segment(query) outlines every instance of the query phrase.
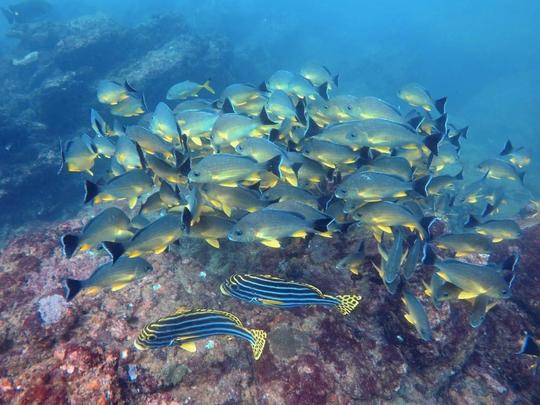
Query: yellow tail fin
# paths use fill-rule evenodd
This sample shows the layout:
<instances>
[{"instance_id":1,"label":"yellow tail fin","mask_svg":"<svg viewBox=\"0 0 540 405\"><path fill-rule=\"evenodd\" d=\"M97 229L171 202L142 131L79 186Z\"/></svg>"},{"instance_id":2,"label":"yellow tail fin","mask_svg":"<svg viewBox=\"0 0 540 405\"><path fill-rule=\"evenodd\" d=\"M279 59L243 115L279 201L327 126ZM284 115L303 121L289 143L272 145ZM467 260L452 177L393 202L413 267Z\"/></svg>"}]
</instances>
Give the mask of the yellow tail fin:
<instances>
[{"instance_id":1,"label":"yellow tail fin","mask_svg":"<svg viewBox=\"0 0 540 405\"><path fill-rule=\"evenodd\" d=\"M208 91L213 94L215 94L215 90L210 86L210 79L207 79L202 85L202 87L206 89Z\"/></svg>"},{"instance_id":2,"label":"yellow tail fin","mask_svg":"<svg viewBox=\"0 0 540 405\"><path fill-rule=\"evenodd\" d=\"M251 329L250 331L256 340L251 344L255 360L258 360L261 356L265 346L267 334L264 330Z\"/></svg>"},{"instance_id":3,"label":"yellow tail fin","mask_svg":"<svg viewBox=\"0 0 540 405\"><path fill-rule=\"evenodd\" d=\"M349 314L357 307L359 303L362 298L360 295L339 295L335 297L340 301L340 304L338 305L338 309L342 315L347 315Z\"/></svg>"}]
</instances>

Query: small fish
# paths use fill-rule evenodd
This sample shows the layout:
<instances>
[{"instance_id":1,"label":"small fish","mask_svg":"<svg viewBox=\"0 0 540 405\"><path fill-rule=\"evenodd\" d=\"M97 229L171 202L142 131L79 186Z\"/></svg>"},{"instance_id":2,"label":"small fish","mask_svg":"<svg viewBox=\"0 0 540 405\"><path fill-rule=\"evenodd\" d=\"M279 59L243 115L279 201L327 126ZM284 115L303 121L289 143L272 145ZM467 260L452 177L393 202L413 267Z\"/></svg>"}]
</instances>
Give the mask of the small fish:
<instances>
[{"instance_id":1,"label":"small fish","mask_svg":"<svg viewBox=\"0 0 540 405\"><path fill-rule=\"evenodd\" d=\"M82 136L74 138L66 142L64 145L60 144L61 148L62 164L59 171L60 172L65 165L68 172L85 172L92 176L93 176L92 170L96 159L98 156L98 151L93 143L91 138L88 135L84 134Z\"/></svg>"},{"instance_id":2,"label":"small fish","mask_svg":"<svg viewBox=\"0 0 540 405\"><path fill-rule=\"evenodd\" d=\"M369 171L370 172L376 172L394 176L399 178L404 181L410 181L413 175L413 169L408 160L402 157L381 155L375 159L361 162L362 163L357 170L359 172Z\"/></svg>"},{"instance_id":3,"label":"small fish","mask_svg":"<svg viewBox=\"0 0 540 405\"><path fill-rule=\"evenodd\" d=\"M270 122L281 122L287 119L294 120L297 122L305 122L305 117L299 116L297 109L290 97L286 92L278 90L277 91L273 91L264 108Z\"/></svg>"},{"instance_id":4,"label":"small fish","mask_svg":"<svg viewBox=\"0 0 540 405\"><path fill-rule=\"evenodd\" d=\"M100 135L96 135L92 140L94 146L97 152L100 157L111 158L115 153L116 149L116 145L111 142L108 137Z\"/></svg>"},{"instance_id":5,"label":"small fish","mask_svg":"<svg viewBox=\"0 0 540 405\"><path fill-rule=\"evenodd\" d=\"M229 231L235 223L235 222L225 218L213 215L201 215L196 224L189 227L189 233L185 235L190 238L199 239L203 239L211 246L218 249L220 248L220 239L227 239Z\"/></svg>"},{"instance_id":6,"label":"small fish","mask_svg":"<svg viewBox=\"0 0 540 405\"><path fill-rule=\"evenodd\" d=\"M364 241L362 241L357 251L346 256L342 259L336 264L336 269L341 270L348 270L355 275L359 275L359 269L367 262L365 251Z\"/></svg>"},{"instance_id":7,"label":"small fish","mask_svg":"<svg viewBox=\"0 0 540 405\"><path fill-rule=\"evenodd\" d=\"M332 222L333 218L332 217L314 208L310 205L304 203L300 201L292 200L284 200L277 202L273 203L263 208L269 210L274 210L290 212L300 214L309 221L313 222L318 220L327 219Z\"/></svg>"},{"instance_id":8,"label":"small fish","mask_svg":"<svg viewBox=\"0 0 540 405\"><path fill-rule=\"evenodd\" d=\"M63 280L63 285L66 301L71 301L79 292L84 291L90 294L97 294L101 289L109 288L114 292L126 287L130 282L143 277L152 270L152 266L145 260L141 258L129 258L123 257L115 262L109 262L100 266L94 271L90 277L84 280L68 279Z\"/></svg>"},{"instance_id":9,"label":"small fish","mask_svg":"<svg viewBox=\"0 0 540 405\"><path fill-rule=\"evenodd\" d=\"M326 83L328 83L330 89L339 87L338 86L339 75L333 75L327 67L313 63L307 63L301 67L300 72L302 76L310 81L314 86L318 87Z\"/></svg>"},{"instance_id":10,"label":"small fish","mask_svg":"<svg viewBox=\"0 0 540 405\"><path fill-rule=\"evenodd\" d=\"M168 246L180 238L183 233L183 223L182 216L173 214L168 214L161 217L136 233L130 240L123 244L115 242L104 242L103 245L115 263L121 256L132 258L150 254L162 254L168 247Z\"/></svg>"},{"instance_id":11,"label":"small fish","mask_svg":"<svg viewBox=\"0 0 540 405\"><path fill-rule=\"evenodd\" d=\"M152 190L153 184L152 180L143 169L136 169L127 172L119 176L115 177L102 186L94 183L87 180L85 184L85 193L84 202L87 203L91 201L95 204L123 200L128 200L129 207L132 208L137 204L138 197Z\"/></svg>"},{"instance_id":12,"label":"small fish","mask_svg":"<svg viewBox=\"0 0 540 405\"><path fill-rule=\"evenodd\" d=\"M270 77L264 84L265 89L273 92L276 91L282 91L287 93L289 88L289 84L294 77L294 73L284 70L279 70L274 72Z\"/></svg>"},{"instance_id":13,"label":"small fish","mask_svg":"<svg viewBox=\"0 0 540 405\"><path fill-rule=\"evenodd\" d=\"M261 126L262 124L257 120L243 115L232 113L227 113L218 117L213 126L210 137L213 145L218 148L229 145L234 148L245 138L252 136L261 136L265 133Z\"/></svg>"},{"instance_id":14,"label":"small fish","mask_svg":"<svg viewBox=\"0 0 540 405\"><path fill-rule=\"evenodd\" d=\"M114 154L114 158L118 164L119 164L127 171L135 169L140 169L144 166L141 161L141 155L139 151L138 145L129 138L124 135L118 138L116 145L116 149Z\"/></svg>"},{"instance_id":15,"label":"small fish","mask_svg":"<svg viewBox=\"0 0 540 405\"><path fill-rule=\"evenodd\" d=\"M381 255L381 262L379 267L372 260L371 264L377 272L383 283L388 292L392 295L396 293L398 289L401 284L401 277L399 276L394 279L391 283L386 282L385 278L386 268L385 270L386 265L386 261Z\"/></svg>"},{"instance_id":16,"label":"small fish","mask_svg":"<svg viewBox=\"0 0 540 405\"><path fill-rule=\"evenodd\" d=\"M156 107L151 119L149 128L151 132L157 135L167 142L176 145L180 144L180 136L175 116L167 104L160 102Z\"/></svg>"},{"instance_id":17,"label":"small fish","mask_svg":"<svg viewBox=\"0 0 540 405\"><path fill-rule=\"evenodd\" d=\"M520 227L514 220L489 220L481 223L477 218L471 215L464 226L481 235L484 235L490 238L493 243L498 243L504 240L512 240L519 239L522 234Z\"/></svg>"},{"instance_id":18,"label":"small fish","mask_svg":"<svg viewBox=\"0 0 540 405\"><path fill-rule=\"evenodd\" d=\"M260 200L261 194L257 191L241 187L225 187L215 184L207 183L202 185L200 189L206 200L212 207L225 213L228 217L232 217L235 212L239 211L254 212L265 207L268 202Z\"/></svg>"},{"instance_id":19,"label":"small fish","mask_svg":"<svg viewBox=\"0 0 540 405\"><path fill-rule=\"evenodd\" d=\"M99 102L103 104L116 105L121 102L125 100L129 97L129 91L126 85L121 84L113 81L106 80L102 80L98 82L97 91L97 97Z\"/></svg>"},{"instance_id":20,"label":"small fish","mask_svg":"<svg viewBox=\"0 0 540 405\"><path fill-rule=\"evenodd\" d=\"M299 99L303 99L314 100L321 96L324 100L329 100L328 92L328 83L326 82L319 86L315 86L307 79L300 75L294 75L290 81L288 87L288 94L293 95Z\"/></svg>"},{"instance_id":21,"label":"small fish","mask_svg":"<svg viewBox=\"0 0 540 405\"><path fill-rule=\"evenodd\" d=\"M222 293L227 296L231 296L250 303L265 306L286 309L310 305L336 306L342 315L348 315L357 307L362 297L358 295L341 295L333 296L322 293L318 288L312 285L286 280L270 275L235 274L222 283L220 288Z\"/></svg>"},{"instance_id":22,"label":"small fish","mask_svg":"<svg viewBox=\"0 0 540 405\"><path fill-rule=\"evenodd\" d=\"M203 139L210 140L211 133L214 125L219 116L216 112L212 111L184 110L176 114L176 121L181 130L183 135L187 136L189 140L199 147L203 145Z\"/></svg>"},{"instance_id":23,"label":"small fish","mask_svg":"<svg viewBox=\"0 0 540 405\"><path fill-rule=\"evenodd\" d=\"M402 299L403 303L406 305L407 311L405 315L405 319L415 327L418 333L423 340L428 342L432 340L432 334L431 329L427 315L424 307L412 292L411 293L408 289L404 289Z\"/></svg>"},{"instance_id":24,"label":"small fish","mask_svg":"<svg viewBox=\"0 0 540 405\"><path fill-rule=\"evenodd\" d=\"M425 294L430 297L433 304L437 309L441 308L443 302L448 301L454 300L458 300L459 294L463 291L453 284L447 282L436 273L433 273L431 279L430 283L431 284L427 285L423 282L425 289Z\"/></svg>"},{"instance_id":25,"label":"small fish","mask_svg":"<svg viewBox=\"0 0 540 405\"><path fill-rule=\"evenodd\" d=\"M174 149L172 145L164 140L163 138L155 134L149 130L141 126L134 125L126 127L126 136L134 142L138 144L144 152L154 155L159 154L168 160L172 159L174 154Z\"/></svg>"},{"instance_id":26,"label":"small fish","mask_svg":"<svg viewBox=\"0 0 540 405\"><path fill-rule=\"evenodd\" d=\"M513 164L503 160L499 159L495 159L487 159L482 162L477 167L484 172L488 178L498 179L506 179L523 183L525 172L518 172L516 168Z\"/></svg>"},{"instance_id":27,"label":"small fish","mask_svg":"<svg viewBox=\"0 0 540 405\"><path fill-rule=\"evenodd\" d=\"M422 240L426 240L430 234L427 230L433 219L427 217L420 220L414 216L412 212L400 205L392 202L383 201L381 202L369 203L356 210L352 215L353 219L373 226L387 233L392 233L391 226L403 226L412 231L415 230L419 235Z\"/></svg>"},{"instance_id":28,"label":"small fish","mask_svg":"<svg viewBox=\"0 0 540 405\"><path fill-rule=\"evenodd\" d=\"M527 166L531 163L531 156L529 151L525 147L514 148L510 140L508 140L499 155L510 161L513 165L520 169L522 169Z\"/></svg>"},{"instance_id":29,"label":"small fish","mask_svg":"<svg viewBox=\"0 0 540 405\"><path fill-rule=\"evenodd\" d=\"M401 227L396 229L392 229L393 241L388 251L383 250L381 245L379 244L378 248L384 260L384 265L380 266L384 273L384 282L391 285L400 273L401 266L405 258L403 251L404 233Z\"/></svg>"},{"instance_id":30,"label":"small fish","mask_svg":"<svg viewBox=\"0 0 540 405\"><path fill-rule=\"evenodd\" d=\"M428 187L431 180L431 176L425 176L413 182L405 182L399 178L386 174L374 172L356 172L346 178L337 188L335 194L337 198L360 200L366 202L376 202L391 198L402 198L407 196L410 192L414 191L422 196L426 196Z\"/></svg>"},{"instance_id":31,"label":"small fish","mask_svg":"<svg viewBox=\"0 0 540 405\"><path fill-rule=\"evenodd\" d=\"M432 178L430 183L427 188L428 195L441 195L445 192L451 191L455 191L457 182L463 180L463 169L459 173L453 176L447 175L436 176Z\"/></svg>"},{"instance_id":32,"label":"small fish","mask_svg":"<svg viewBox=\"0 0 540 405\"><path fill-rule=\"evenodd\" d=\"M406 124L406 121L399 111L396 107L376 97L367 96L365 97L343 96L337 96L330 100L331 105L339 109L338 117L340 121L357 120L382 119L399 123Z\"/></svg>"},{"instance_id":33,"label":"small fish","mask_svg":"<svg viewBox=\"0 0 540 405\"><path fill-rule=\"evenodd\" d=\"M406 259L403 265L403 275L406 280L409 280L417 269L420 258L423 251L422 241L415 235L412 235L408 240L409 247Z\"/></svg>"},{"instance_id":34,"label":"small fish","mask_svg":"<svg viewBox=\"0 0 540 405\"><path fill-rule=\"evenodd\" d=\"M278 183L277 185L264 191L262 195L262 199L269 202L298 201L315 208L319 208L319 200L317 196L310 192L299 187L295 187L285 183Z\"/></svg>"},{"instance_id":35,"label":"small fish","mask_svg":"<svg viewBox=\"0 0 540 405\"><path fill-rule=\"evenodd\" d=\"M251 242L259 242L265 245L273 248L277 248L281 247L279 240L285 238L305 238L308 233L317 233L324 236L328 230L327 227L331 220L326 218L311 222L301 215L296 213L273 210L260 210L242 217L229 232L228 238L233 241L246 243Z\"/></svg>"},{"instance_id":36,"label":"small fish","mask_svg":"<svg viewBox=\"0 0 540 405\"><path fill-rule=\"evenodd\" d=\"M325 166L333 169L337 167L354 164L360 157L359 152L352 151L349 147L322 140L319 140L315 138L310 138L305 141L302 148L302 153L308 157L319 162Z\"/></svg>"},{"instance_id":37,"label":"small fish","mask_svg":"<svg viewBox=\"0 0 540 405\"><path fill-rule=\"evenodd\" d=\"M248 157L229 154L216 154L206 156L194 165L188 174L188 178L190 182L199 183L211 183L234 187L238 182L247 181L254 183L261 181L265 172L270 172L279 177L280 175L279 166L282 158L279 155L265 163L259 163Z\"/></svg>"},{"instance_id":38,"label":"small fish","mask_svg":"<svg viewBox=\"0 0 540 405\"><path fill-rule=\"evenodd\" d=\"M467 263L452 259L440 260L437 259L434 264L437 269L437 275L446 281L453 284L463 290L458 297L460 299L470 299L483 294L489 297L507 299L511 297L511 292L510 283L504 277L498 269L492 265L483 266Z\"/></svg>"},{"instance_id":39,"label":"small fish","mask_svg":"<svg viewBox=\"0 0 540 405\"><path fill-rule=\"evenodd\" d=\"M441 114L445 114L446 101L446 97L435 100L431 97L430 93L422 86L416 83L410 83L401 88L398 93L398 97L413 107L420 107L428 112L438 112Z\"/></svg>"},{"instance_id":40,"label":"small fish","mask_svg":"<svg viewBox=\"0 0 540 405\"><path fill-rule=\"evenodd\" d=\"M202 89L206 89L210 94L215 94L215 90L210 86L210 80L206 80L205 82L201 84L187 80L174 85L167 91L166 98L168 100L181 100L186 99L192 97L197 97Z\"/></svg>"},{"instance_id":41,"label":"small fish","mask_svg":"<svg viewBox=\"0 0 540 405\"><path fill-rule=\"evenodd\" d=\"M133 117L138 116L144 114L147 109L145 103L144 96L140 96L133 93L129 93L127 97L115 104L111 105L111 114L115 116L128 117Z\"/></svg>"},{"instance_id":42,"label":"small fish","mask_svg":"<svg viewBox=\"0 0 540 405\"><path fill-rule=\"evenodd\" d=\"M266 340L266 331L246 328L236 316L227 312L209 309L197 309L191 310L179 309L175 314L160 319L146 325L134 342L135 349L143 350L177 345L189 352L196 352L195 341L214 336L234 336L249 342L252 348L255 360L259 359L263 352Z\"/></svg>"},{"instance_id":43,"label":"small fish","mask_svg":"<svg viewBox=\"0 0 540 405\"><path fill-rule=\"evenodd\" d=\"M134 235L130 230L130 220L127 216L121 209L115 207L111 207L104 210L89 221L84 227L79 235L69 234L64 234L61 238L62 251L65 257L70 258L78 251L85 252L95 247L104 241L123 241L130 238Z\"/></svg>"},{"instance_id":44,"label":"small fish","mask_svg":"<svg viewBox=\"0 0 540 405\"><path fill-rule=\"evenodd\" d=\"M481 254L489 253L492 247L490 239L480 234L468 233L457 233L453 234L448 234L442 235L432 240L432 244L441 249L449 249L455 252L456 257L461 257L476 253Z\"/></svg>"},{"instance_id":45,"label":"small fish","mask_svg":"<svg viewBox=\"0 0 540 405\"><path fill-rule=\"evenodd\" d=\"M173 166L166 161L154 155L145 155L144 159L147 167L151 169L155 176L159 177L161 179L173 184L187 184L187 172L189 169L189 159L181 163L180 162L183 157L177 156L176 165Z\"/></svg>"},{"instance_id":46,"label":"small fish","mask_svg":"<svg viewBox=\"0 0 540 405\"><path fill-rule=\"evenodd\" d=\"M261 91L256 87L249 84L236 83L228 86L224 89L220 96L221 101L229 100L233 107L237 108L248 104L256 100L260 99L261 95Z\"/></svg>"},{"instance_id":47,"label":"small fish","mask_svg":"<svg viewBox=\"0 0 540 405\"><path fill-rule=\"evenodd\" d=\"M490 298L485 295L479 295L473 299L473 306L469 318L469 324L474 328L478 328L483 322L488 311L492 309L496 304L495 302L490 302Z\"/></svg>"}]
</instances>

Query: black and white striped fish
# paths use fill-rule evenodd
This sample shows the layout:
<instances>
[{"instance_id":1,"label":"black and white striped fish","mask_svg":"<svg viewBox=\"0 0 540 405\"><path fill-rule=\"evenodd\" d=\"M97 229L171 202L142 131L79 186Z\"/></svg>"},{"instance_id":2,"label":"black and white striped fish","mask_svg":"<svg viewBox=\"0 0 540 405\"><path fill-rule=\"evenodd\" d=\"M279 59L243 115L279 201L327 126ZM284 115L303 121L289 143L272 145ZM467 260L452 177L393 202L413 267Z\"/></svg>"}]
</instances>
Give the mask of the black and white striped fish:
<instances>
[{"instance_id":1,"label":"black and white striped fish","mask_svg":"<svg viewBox=\"0 0 540 405\"><path fill-rule=\"evenodd\" d=\"M196 309L192 310L180 309L172 315L161 318L154 322L147 324L136 339L133 345L139 350L177 345L188 352L196 352L195 341L213 336L234 336L248 341L252 348L255 359L259 359L264 349L266 338L266 331L246 328L236 316L227 312L209 309Z\"/></svg>"},{"instance_id":2,"label":"black and white striped fish","mask_svg":"<svg viewBox=\"0 0 540 405\"><path fill-rule=\"evenodd\" d=\"M341 295L333 296L322 293L319 289L312 285L291 281L284 280L270 275L263 275L235 274L222 284L220 288L224 295L235 297L244 301L260 305L281 308L290 308L308 305L317 305L336 306L343 315L348 315L355 309L361 299L360 295Z\"/></svg>"}]
</instances>

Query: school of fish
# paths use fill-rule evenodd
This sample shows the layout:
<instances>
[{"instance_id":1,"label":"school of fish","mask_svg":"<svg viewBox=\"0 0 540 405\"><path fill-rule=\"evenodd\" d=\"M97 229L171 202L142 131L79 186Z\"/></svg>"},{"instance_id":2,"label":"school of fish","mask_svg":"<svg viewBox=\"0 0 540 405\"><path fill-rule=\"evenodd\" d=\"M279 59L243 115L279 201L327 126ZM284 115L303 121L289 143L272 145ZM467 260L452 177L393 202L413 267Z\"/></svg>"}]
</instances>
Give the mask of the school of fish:
<instances>
[{"instance_id":1,"label":"school of fish","mask_svg":"<svg viewBox=\"0 0 540 405\"><path fill-rule=\"evenodd\" d=\"M149 110L143 94L128 83L103 80L97 84L97 97L105 112L117 118L106 119L96 109L90 112L92 135L83 134L61 144L63 169L86 174L84 203L104 207L78 234L65 234L60 241L66 259L85 251L106 252L112 257L86 280L65 279L63 284L67 301L81 293L95 294L104 289L119 290L153 270L146 256L162 253L185 238L199 239L218 249L225 240L243 244L259 243L271 248L285 248L291 238L331 237L361 232L363 243L336 263L337 271L350 271L354 277L375 270L389 293L401 295L404 317L426 342L433 338L424 302L430 300L437 309L446 301L470 300L470 326L480 327L488 311L500 301L511 297L519 256L514 254L502 263L479 264L469 260L471 254L489 254L496 243L521 237L521 229L513 218L504 216L508 187L523 187L524 170L531 160L527 150L508 141L499 155L487 158L477 166L477 178L464 179L460 151L467 141L468 129L449 122L445 97L436 99L420 84L407 84L397 91L401 108L375 97L341 94L337 76L321 65L305 64L299 74L280 69L259 86L232 83L217 98L209 80L202 83L185 81L171 85L165 100ZM146 325L134 343L138 350L176 345L193 353L196 341L211 336L234 336L249 342L256 360L262 355L266 337L264 330L246 328L235 315L213 308L181 309ZM282 279L271 274L235 274L222 282L221 293L250 304L283 309L309 305L334 306L345 316L357 308L362 298L353 291L333 296L310 284ZM421 292L407 282L422 267L425 290ZM377 246L369 253L367 245Z\"/></svg>"}]
</instances>

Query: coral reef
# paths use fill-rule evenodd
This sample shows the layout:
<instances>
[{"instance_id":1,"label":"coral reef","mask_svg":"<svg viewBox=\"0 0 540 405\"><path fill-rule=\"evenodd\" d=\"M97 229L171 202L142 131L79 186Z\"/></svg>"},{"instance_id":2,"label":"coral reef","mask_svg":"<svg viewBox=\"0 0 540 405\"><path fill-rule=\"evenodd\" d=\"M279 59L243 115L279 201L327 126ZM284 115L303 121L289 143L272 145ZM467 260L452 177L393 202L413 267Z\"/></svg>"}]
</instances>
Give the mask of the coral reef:
<instances>
[{"instance_id":1,"label":"coral reef","mask_svg":"<svg viewBox=\"0 0 540 405\"><path fill-rule=\"evenodd\" d=\"M360 277L352 281L349 274L334 269L335 263L352 245L345 247L339 237L331 241L295 241L279 251L260 246L238 246L226 241L219 251L203 242L188 240L168 253L149 257L155 269L150 275L115 293L104 291L96 296L82 294L69 304L60 299L60 280L66 276L84 278L107 258L100 255L78 255L69 261L62 258L57 240L65 231L76 231L93 210L87 209L80 218L29 232L14 238L2 252L0 258L0 332L0 401L20 404L47 403L228 403L344 404L372 402L424 403L426 398L439 398L439 403L536 403L539 399L538 378L530 369L533 359L516 355L522 330L539 334L538 313L540 281L534 271L540 235L540 226L528 229L523 239L511 245L500 245L495 256L519 249L523 257L514 289L515 297L496 306L479 329L472 329L468 324L469 303L446 305L439 311L426 302L435 339L429 343L421 341L403 318L403 306L399 299L388 294L373 270L365 269ZM219 308L236 313L248 327L268 330L268 345L259 361L254 361L249 346L242 340L220 338L198 342L195 354L176 348L139 352L133 348L132 341L146 322L169 313L182 306ZM359 309L346 318L333 308L315 307L287 311L257 307L220 295L219 284L234 271L268 272L311 282L331 293L357 291L364 296ZM412 285L419 290L430 269L415 274Z\"/></svg>"}]
</instances>

